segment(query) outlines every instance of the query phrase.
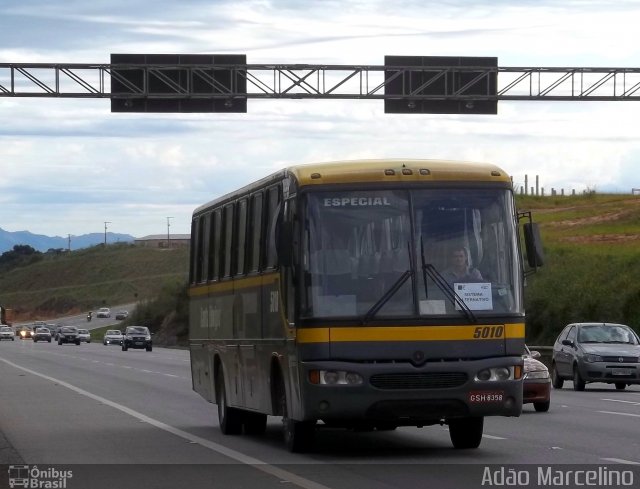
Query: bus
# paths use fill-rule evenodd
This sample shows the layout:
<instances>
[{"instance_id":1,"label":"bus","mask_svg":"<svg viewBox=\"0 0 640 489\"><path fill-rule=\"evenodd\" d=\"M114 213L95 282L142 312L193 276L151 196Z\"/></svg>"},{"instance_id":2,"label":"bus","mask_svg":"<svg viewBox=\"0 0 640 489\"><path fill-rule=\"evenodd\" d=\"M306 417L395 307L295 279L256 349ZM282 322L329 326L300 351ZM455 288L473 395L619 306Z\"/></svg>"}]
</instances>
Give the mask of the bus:
<instances>
[{"instance_id":1,"label":"bus","mask_svg":"<svg viewBox=\"0 0 640 489\"><path fill-rule=\"evenodd\" d=\"M189 342L193 389L217 408L219 425L223 434L260 434L266 430L268 416L282 417L284 440L289 451L302 452L312 448L316 430L335 427L357 430L392 430L402 426L447 425L454 448L477 448L481 441L485 416L519 416L522 408L525 321L523 289L525 275L542 264L543 257L537 227L529 214L516 211L511 179L501 168L490 164L445 161L388 159L329 162L288 167L197 208L192 216L189 291ZM455 249L470 273L466 276L451 272L451 254ZM528 266L526 271L520 244L525 243Z\"/></svg>"}]
</instances>

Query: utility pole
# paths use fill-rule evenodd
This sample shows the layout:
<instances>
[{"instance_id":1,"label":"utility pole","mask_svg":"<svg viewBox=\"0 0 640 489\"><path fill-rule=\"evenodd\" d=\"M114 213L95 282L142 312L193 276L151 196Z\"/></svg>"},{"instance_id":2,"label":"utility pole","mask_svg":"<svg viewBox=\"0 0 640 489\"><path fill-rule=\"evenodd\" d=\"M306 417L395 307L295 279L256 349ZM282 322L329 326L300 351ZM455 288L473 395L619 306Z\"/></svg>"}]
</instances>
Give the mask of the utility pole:
<instances>
[{"instance_id":1,"label":"utility pole","mask_svg":"<svg viewBox=\"0 0 640 489\"><path fill-rule=\"evenodd\" d=\"M71 234L68 234L68 252L72 251L71 250Z\"/></svg>"},{"instance_id":2,"label":"utility pole","mask_svg":"<svg viewBox=\"0 0 640 489\"><path fill-rule=\"evenodd\" d=\"M170 249L170 219L174 219L173 218L172 216L168 216L167 218L166 216L167 222L167 248Z\"/></svg>"},{"instance_id":3,"label":"utility pole","mask_svg":"<svg viewBox=\"0 0 640 489\"><path fill-rule=\"evenodd\" d=\"M106 248L107 240L107 224L108 224L112 223L109 221L105 221L104 224L104 245Z\"/></svg>"}]
</instances>

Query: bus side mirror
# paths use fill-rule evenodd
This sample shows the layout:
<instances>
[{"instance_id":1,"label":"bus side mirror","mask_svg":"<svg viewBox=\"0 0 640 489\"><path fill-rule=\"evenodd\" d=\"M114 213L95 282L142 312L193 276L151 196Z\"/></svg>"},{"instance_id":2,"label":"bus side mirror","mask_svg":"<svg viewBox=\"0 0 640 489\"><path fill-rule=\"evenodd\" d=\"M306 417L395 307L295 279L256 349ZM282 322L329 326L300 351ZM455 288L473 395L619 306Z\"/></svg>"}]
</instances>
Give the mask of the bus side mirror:
<instances>
[{"instance_id":1,"label":"bus side mirror","mask_svg":"<svg viewBox=\"0 0 640 489\"><path fill-rule=\"evenodd\" d=\"M523 225L525 244L528 264L532 268L541 267L544 263L544 257L541 238L540 237L538 225L535 223L530 222Z\"/></svg>"}]
</instances>

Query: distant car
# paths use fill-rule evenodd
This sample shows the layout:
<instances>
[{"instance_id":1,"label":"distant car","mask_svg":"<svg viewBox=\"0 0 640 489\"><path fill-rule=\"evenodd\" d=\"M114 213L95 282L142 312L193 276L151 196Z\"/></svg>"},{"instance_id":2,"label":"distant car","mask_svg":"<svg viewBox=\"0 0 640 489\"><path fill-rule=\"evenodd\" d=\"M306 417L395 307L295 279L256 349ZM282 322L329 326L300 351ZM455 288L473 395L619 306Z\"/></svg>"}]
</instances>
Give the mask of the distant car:
<instances>
[{"instance_id":1,"label":"distant car","mask_svg":"<svg viewBox=\"0 0 640 489\"><path fill-rule=\"evenodd\" d=\"M126 351L130 348L139 349L143 348L147 351L152 351L152 338L148 328L144 326L128 326L125 331L121 350Z\"/></svg>"},{"instance_id":2,"label":"distant car","mask_svg":"<svg viewBox=\"0 0 640 489\"><path fill-rule=\"evenodd\" d=\"M52 341L52 337L51 332L47 327L38 327L40 328L36 328L32 336L34 342L43 341L51 342Z\"/></svg>"},{"instance_id":3,"label":"distant car","mask_svg":"<svg viewBox=\"0 0 640 489\"><path fill-rule=\"evenodd\" d=\"M524 364L523 399L523 403L533 403L535 410L539 412L548 412L550 405L550 399L551 383L548 369L543 363L539 361L540 355L539 351L531 351L525 344L525 353L523 354Z\"/></svg>"},{"instance_id":4,"label":"distant car","mask_svg":"<svg viewBox=\"0 0 640 489\"><path fill-rule=\"evenodd\" d=\"M122 345L123 336L121 330L107 330L103 338L103 345L115 344Z\"/></svg>"},{"instance_id":5,"label":"distant car","mask_svg":"<svg viewBox=\"0 0 640 489\"><path fill-rule=\"evenodd\" d=\"M15 338L14 329L8 326L1 326L0 329L0 340L5 340L5 339L14 341Z\"/></svg>"},{"instance_id":6,"label":"distant car","mask_svg":"<svg viewBox=\"0 0 640 489\"><path fill-rule=\"evenodd\" d=\"M53 337L54 341L58 341L59 332L63 326L62 325L58 325L52 330L53 332Z\"/></svg>"},{"instance_id":7,"label":"distant car","mask_svg":"<svg viewBox=\"0 0 640 489\"><path fill-rule=\"evenodd\" d=\"M98 318L110 318L111 316L111 312L109 308L105 307L101 308L97 311L96 316Z\"/></svg>"},{"instance_id":8,"label":"distant car","mask_svg":"<svg viewBox=\"0 0 640 489\"><path fill-rule=\"evenodd\" d=\"M78 328L71 326L62 326L58 332L58 345L62 345L64 343L75 343L76 345L80 345L80 340L78 336Z\"/></svg>"},{"instance_id":9,"label":"distant car","mask_svg":"<svg viewBox=\"0 0 640 489\"><path fill-rule=\"evenodd\" d=\"M31 339L33 334L33 330L32 328L27 326L22 326L24 327L19 328L17 332L17 336L21 339Z\"/></svg>"},{"instance_id":10,"label":"distant car","mask_svg":"<svg viewBox=\"0 0 640 489\"><path fill-rule=\"evenodd\" d=\"M640 339L635 331L626 325L614 323L592 323L573 323L566 326L557 338L553 346L552 365L552 385L558 389L562 388L564 380L572 379L574 391L584 391L586 383L597 382L612 384L619 390L625 389L627 385L640 384Z\"/></svg>"},{"instance_id":11,"label":"distant car","mask_svg":"<svg viewBox=\"0 0 640 489\"><path fill-rule=\"evenodd\" d=\"M127 318L128 316L128 311L118 311L115 315L115 319L118 320L123 320Z\"/></svg>"},{"instance_id":12,"label":"distant car","mask_svg":"<svg viewBox=\"0 0 640 489\"><path fill-rule=\"evenodd\" d=\"M83 342L89 343L91 342L91 338L90 333L87 329L78 329L78 337L82 343Z\"/></svg>"}]
</instances>

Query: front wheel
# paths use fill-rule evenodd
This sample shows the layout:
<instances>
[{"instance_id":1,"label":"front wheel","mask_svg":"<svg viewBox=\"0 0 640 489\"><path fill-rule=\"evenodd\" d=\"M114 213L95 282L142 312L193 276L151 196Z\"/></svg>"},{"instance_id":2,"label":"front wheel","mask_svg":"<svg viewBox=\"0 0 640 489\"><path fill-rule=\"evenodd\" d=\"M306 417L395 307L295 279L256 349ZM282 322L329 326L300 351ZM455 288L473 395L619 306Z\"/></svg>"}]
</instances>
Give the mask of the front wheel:
<instances>
[{"instance_id":1,"label":"front wheel","mask_svg":"<svg viewBox=\"0 0 640 489\"><path fill-rule=\"evenodd\" d=\"M285 445L290 452L297 453L303 453L309 451L313 445L315 437L316 425L316 421L297 421L289 418L285 386L281 379L280 391L279 389L280 397L284 437Z\"/></svg>"},{"instance_id":2,"label":"front wheel","mask_svg":"<svg viewBox=\"0 0 640 489\"><path fill-rule=\"evenodd\" d=\"M552 384L555 389L562 389L564 381L558 374L557 372L557 368L555 363L553 363L551 367Z\"/></svg>"},{"instance_id":3,"label":"front wheel","mask_svg":"<svg viewBox=\"0 0 640 489\"><path fill-rule=\"evenodd\" d=\"M582 378L579 372L577 365L574 368L573 378L574 390L577 391L584 391L586 383L585 382Z\"/></svg>"},{"instance_id":4,"label":"front wheel","mask_svg":"<svg viewBox=\"0 0 640 489\"><path fill-rule=\"evenodd\" d=\"M472 417L470 418L453 419L449 421L449 426L450 438L455 449L465 449L478 448L482 440L484 417Z\"/></svg>"},{"instance_id":5,"label":"front wheel","mask_svg":"<svg viewBox=\"0 0 640 489\"><path fill-rule=\"evenodd\" d=\"M122 351L127 351L128 349L128 348L123 342L122 347Z\"/></svg>"},{"instance_id":6,"label":"front wheel","mask_svg":"<svg viewBox=\"0 0 640 489\"><path fill-rule=\"evenodd\" d=\"M216 387L217 395L218 417L221 432L226 435L232 435L241 434L242 430L242 423L243 419L242 412L227 405L226 395L226 391L224 383L224 377L222 371L220 370L217 376Z\"/></svg>"},{"instance_id":7,"label":"front wheel","mask_svg":"<svg viewBox=\"0 0 640 489\"><path fill-rule=\"evenodd\" d=\"M546 412L549 410L550 406L550 401L547 401L543 402L533 402L535 411L540 412Z\"/></svg>"},{"instance_id":8,"label":"front wheel","mask_svg":"<svg viewBox=\"0 0 640 489\"><path fill-rule=\"evenodd\" d=\"M618 390L624 390L626 387L626 383L622 382L616 382L615 384L615 388Z\"/></svg>"}]
</instances>

